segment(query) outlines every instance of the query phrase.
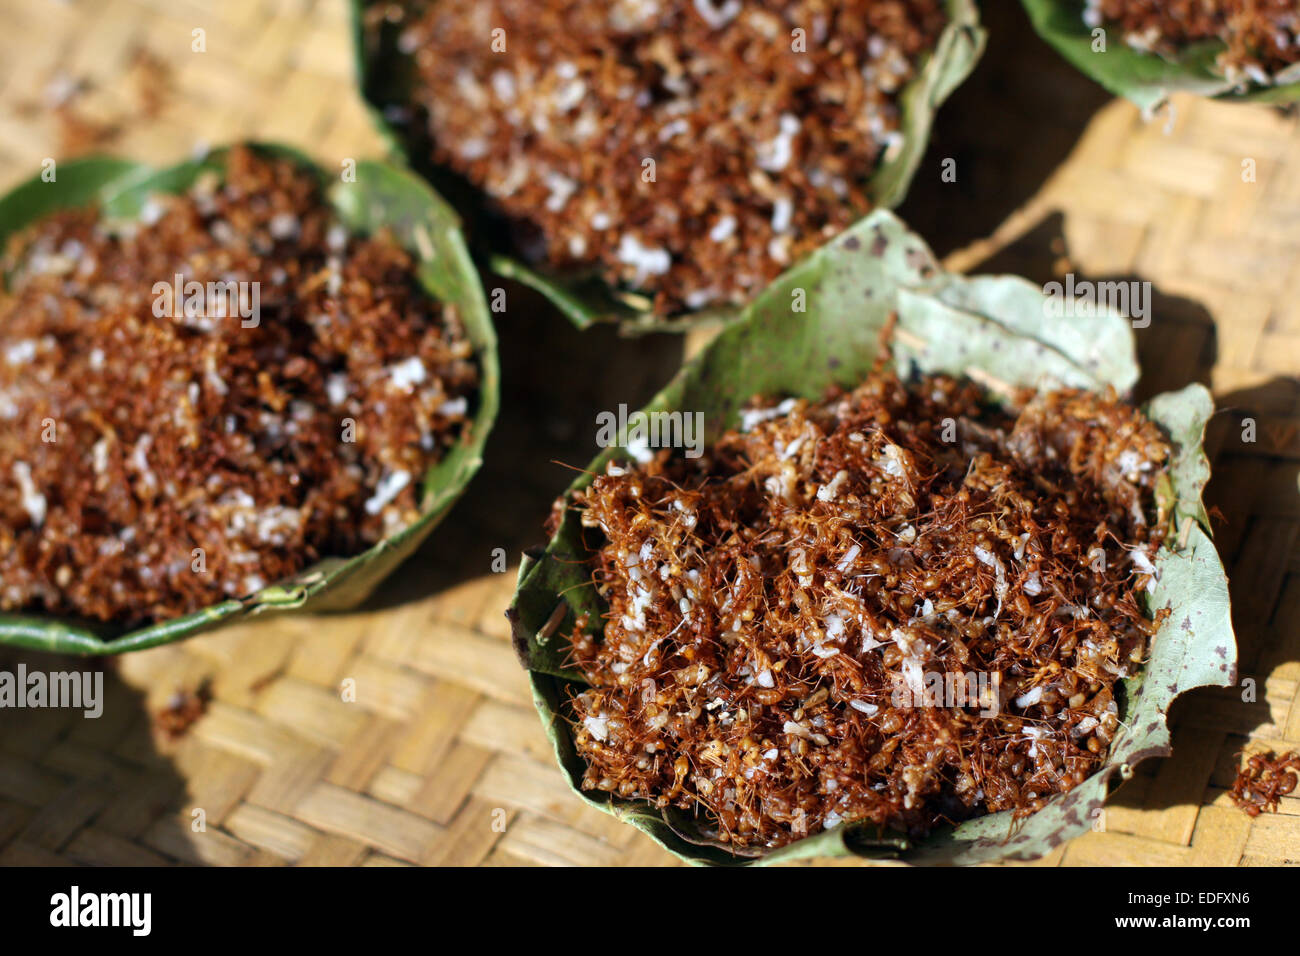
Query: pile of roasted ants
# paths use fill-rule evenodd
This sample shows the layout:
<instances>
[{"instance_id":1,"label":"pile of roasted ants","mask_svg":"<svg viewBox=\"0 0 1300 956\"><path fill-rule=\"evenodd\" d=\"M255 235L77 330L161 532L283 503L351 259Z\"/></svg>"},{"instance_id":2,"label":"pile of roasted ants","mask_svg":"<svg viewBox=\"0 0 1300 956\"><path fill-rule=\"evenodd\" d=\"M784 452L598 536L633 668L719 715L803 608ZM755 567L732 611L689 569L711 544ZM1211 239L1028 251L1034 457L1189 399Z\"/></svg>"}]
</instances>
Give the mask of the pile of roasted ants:
<instances>
[{"instance_id":1,"label":"pile of roasted ants","mask_svg":"<svg viewBox=\"0 0 1300 956\"><path fill-rule=\"evenodd\" d=\"M1251 817L1257 817L1262 811L1277 812L1281 797L1290 794L1295 790L1300 772L1300 754L1291 750L1279 756L1270 750L1250 755L1239 770L1229 794L1234 803Z\"/></svg>"}]
</instances>

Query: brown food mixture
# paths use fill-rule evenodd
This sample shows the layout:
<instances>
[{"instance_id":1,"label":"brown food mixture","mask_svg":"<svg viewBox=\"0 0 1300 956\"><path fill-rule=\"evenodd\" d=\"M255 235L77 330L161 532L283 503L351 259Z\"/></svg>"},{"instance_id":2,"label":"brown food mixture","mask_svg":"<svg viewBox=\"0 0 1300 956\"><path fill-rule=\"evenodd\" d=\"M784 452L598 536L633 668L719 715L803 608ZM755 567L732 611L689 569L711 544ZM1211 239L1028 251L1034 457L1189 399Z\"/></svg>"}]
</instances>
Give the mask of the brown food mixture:
<instances>
[{"instance_id":1,"label":"brown food mixture","mask_svg":"<svg viewBox=\"0 0 1300 956\"><path fill-rule=\"evenodd\" d=\"M947 22L942 0L797 0L759 5L730 0L440 0L406 3L401 48L414 56L418 77L414 98L426 111L434 161L456 171L486 193L525 238L520 252L534 262L563 273L595 272L609 284L650 296L657 315L744 303L794 261L852 223L871 206L863 188L885 151L900 142L898 96ZM505 52L493 51L495 29L504 29ZM801 36L805 53L791 50Z\"/></svg>"},{"instance_id":2,"label":"brown food mixture","mask_svg":"<svg viewBox=\"0 0 1300 956\"><path fill-rule=\"evenodd\" d=\"M196 722L204 716L212 700L211 680L204 679L194 691L182 687L177 689L164 707L157 711L154 716L154 727L163 736L169 740L175 741L186 735Z\"/></svg>"},{"instance_id":3,"label":"brown food mixture","mask_svg":"<svg viewBox=\"0 0 1300 956\"><path fill-rule=\"evenodd\" d=\"M417 518L423 475L466 431L479 373L456 310L431 300L418 285L410 256L387 236L351 237L335 220L316 180L294 165L238 149L230 152L223 184L208 174L186 195L152 197L137 221L105 223L96 209L59 212L12 239L3 265L11 274L0 305L0 610L51 613L133 625L169 618L256 591L327 556L354 555ZM252 284L242 297L164 303L154 284L173 285L177 273L191 280L259 283L260 314L252 318Z\"/></svg>"},{"instance_id":4,"label":"brown food mixture","mask_svg":"<svg viewBox=\"0 0 1300 956\"><path fill-rule=\"evenodd\" d=\"M1233 802L1252 818L1263 812L1277 812L1281 797L1294 792L1300 775L1300 755L1292 751L1278 756L1271 750L1249 756L1239 769L1229 794Z\"/></svg>"},{"instance_id":5,"label":"brown food mixture","mask_svg":"<svg viewBox=\"0 0 1300 956\"><path fill-rule=\"evenodd\" d=\"M1126 44L1145 52L1173 53L1191 43L1213 39L1221 40L1228 46L1217 58L1218 69L1232 82L1254 81L1262 85L1272 84L1271 75L1300 60L1300 7L1295 0L1087 0L1084 17L1090 27L1116 23L1123 31Z\"/></svg>"},{"instance_id":6,"label":"brown food mixture","mask_svg":"<svg viewBox=\"0 0 1300 956\"><path fill-rule=\"evenodd\" d=\"M747 421L695 461L662 451L646 466L612 465L576 498L583 526L600 530L594 581L610 608L601 640L578 626L571 637L573 661L590 685L572 698L576 748L588 764L582 786L696 811L707 832L737 847L775 847L847 821L864 821L921 835L939 824L1004 809L1026 814L1081 782L1103 762L1120 717L1114 683L1139 668L1157 624L1143 610L1141 596L1154 582L1154 556L1164 532L1152 491L1171 451L1158 428L1113 396L1068 390L1023 397L1017 415L990 406L977 386L941 376L909 384L884 373L820 405L797 401L745 413Z\"/></svg>"}]
</instances>

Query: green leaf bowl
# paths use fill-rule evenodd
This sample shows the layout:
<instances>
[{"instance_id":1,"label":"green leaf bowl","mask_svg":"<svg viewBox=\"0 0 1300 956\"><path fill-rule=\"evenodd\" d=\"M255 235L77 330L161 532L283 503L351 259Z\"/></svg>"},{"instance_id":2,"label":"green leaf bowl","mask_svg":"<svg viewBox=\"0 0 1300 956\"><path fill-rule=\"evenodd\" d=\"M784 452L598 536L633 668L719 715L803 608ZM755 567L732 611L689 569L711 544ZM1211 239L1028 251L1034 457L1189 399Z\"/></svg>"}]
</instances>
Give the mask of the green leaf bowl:
<instances>
[{"instance_id":1,"label":"green leaf bowl","mask_svg":"<svg viewBox=\"0 0 1300 956\"><path fill-rule=\"evenodd\" d=\"M515 649L531 679L535 703L566 778L580 799L635 826L678 857L696 864L740 865L834 856L890 857L917 863L962 864L1038 857L1093 826L1112 786L1143 759L1171 752L1166 716L1174 696L1202 685L1227 685L1236 679L1236 646L1229 616L1227 580L1211 538L1200 494L1210 474L1201 439L1213 405L1207 389L1197 384L1152 399L1144 411L1167 432L1176 449L1168 477L1158 490L1158 503L1169 512L1174 527L1154 562L1160 575L1147 607L1172 611L1152 642L1150 657L1141 672L1123 681L1121 724L1105 764L1080 785L1016 822L1008 811L979 817L918 840L847 823L769 852L740 856L706 838L684 811L657 811L648 803L580 789L584 763L576 751L564 702L583 677L565 664L568 640L578 616L587 612L592 630L599 629L606 609L594 588L578 517L570 508L547 547L525 557L510 610ZM1087 318L1051 318L1044 291L1020 278L997 276L964 277L944 272L928 248L891 213L880 209L784 274L651 400L644 411L703 412L706 443L739 421L739 410L751 396L820 398L831 384L850 387L864 380L879 355L881 326L896 312L891 361L900 373L941 372L968 377L984 385L995 400L1011 386L1131 390L1138 378L1132 321L1110 310ZM623 448L610 448L596 458L566 492L567 501L611 460L630 460ZM791 311L801 298L807 311Z\"/></svg>"},{"instance_id":2,"label":"green leaf bowl","mask_svg":"<svg viewBox=\"0 0 1300 956\"><path fill-rule=\"evenodd\" d=\"M619 322L625 330L685 330L702 322L727 322L736 319L744 310L711 308L667 318L653 314L647 297L633 290L615 289L591 274L560 274L530 267L517 258L508 233L493 226L483 195L447 170L432 165L422 144L425 133L394 122L389 108L410 106L412 82L411 59L397 49L397 30L387 23L375 30L366 26L366 10L383 4L381 0L350 0L357 76L362 95L380 131L393 150L428 178L465 211L471 226L480 226L487 258L495 272L536 289L580 329L597 322ZM975 0L944 0L949 19L935 46L901 96L902 148L879 164L867 181L867 193L876 207L892 208L901 203L922 159L938 108L972 71L985 46L985 31L981 28Z\"/></svg>"},{"instance_id":3,"label":"green leaf bowl","mask_svg":"<svg viewBox=\"0 0 1300 956\"><path fill-rule=\"evenodd\" d=\"M1113 94L1127 98L1149 113L1166 101L1171 94L1183 92L1229 101L1282 104L1300 101L1300 63L1274 75L1272 85L1251 84L1244 88L1228 80L1215 70L1215 59L1225 46L1218 40L1191 44L1174 57L1131 49L1115 31L1108 31L1105 52L1094 52L1092 30L1083 20L1084 0L1022 0L1033 26L1040 36L1074 66Z\"/></svg>"},{"instance_id":4,"label":"green leaf bowl","mask_svg":"<svg viewBox=\"0 0 1300 956\"><path fill-rule=\"evenodd\" d=\"M419 546L451 508L481 464L483 449L499 406L499 368L496 340L478 273L468 253L455 212L424 181L405 170L378 161L358 161L354 183L326 173L303 154L278 144L250 144L261 153L288 158L321 181L327 200L349 232L365 234L384 227L414 256L418 281L432 297L457 306L480 367L482 381L468 435L424 475L419 519L357 556L326 558L300 573L244 598L225 600L190 614L129 631L103 624L36 615L0 614L0 644L74 655L108 655L166 644L230 623L269 613L332 611L353 608L366 599L379 583ZM54 183L35 176L0 198L0 247L17 231L58 210L97 205L106 218L136 217L151 194L184 192L202 173L223 170L224 149L164 169L106 156L59 162Z\"/></svg>"}]
</instances>

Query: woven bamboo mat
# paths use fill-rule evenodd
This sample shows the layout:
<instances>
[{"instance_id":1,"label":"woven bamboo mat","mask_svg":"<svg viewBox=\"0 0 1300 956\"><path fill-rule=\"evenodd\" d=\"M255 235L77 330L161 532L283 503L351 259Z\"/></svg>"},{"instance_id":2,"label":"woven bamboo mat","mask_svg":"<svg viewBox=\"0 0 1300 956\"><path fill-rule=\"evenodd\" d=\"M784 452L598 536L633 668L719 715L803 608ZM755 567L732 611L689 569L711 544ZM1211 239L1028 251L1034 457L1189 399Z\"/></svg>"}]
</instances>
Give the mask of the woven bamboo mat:
<instances>
[{"instance_id":1,"label":"woven bamboo mat","mask_svg":"<svg viewBox=\"0 0 1300 956\"><path fill-rule=\"evenodd\" d=\"M0 713L0 863L402 864L671 864L647 838L573 799L551 761L503 620L514 572L493 573L493 560L538 540L547 503L570 479L564 466L590 458L594 411L644 401L680 361L682 342L669 336L627 342L601 330L579 336L518 289L502 322L505 403L481 476L431 543L360 613L322 618L278 618L105 663L105 713L95 721L60 709ZM1225 798L1243 747L1300 747L1300 494L1300 299L1287 293L1300 282L1300 120L1272 110L1177 100L1175 114L1146 123L1130 105L1109 101L1033 40L1011 4L996 5L990 56L950 105L904 213L955 268L1015 272L1042 283L1071 270L1082 278L1142 278L1155 284L1154 321L1139 336L1146 394L1198 379L1212 386L1220 407L1211 432L1218 542L1230 572L1244 678L1255 681L1257 700L1243 703L1241 690L1196 692L1174 706L1174 757L1146 764L1113 798L1100 831L1068 843L1044 864L1271 864L1300 862L1300 797L1284 798L1281 812L1251 821ZM354 92L342 2L149 0L29 3L0 1L0 190L36 172L43 158L104 149L163 164L204 145L251 137L297 143L326 163L380 150ZM85 663L0 653L0 669L24 661L52 670ZM958 158L958 183L939 183L938 158ZM179 694L196 718L163 717ZM1242 182L1243 160L1253 160L1255 182ZM194 30L204 29L205 52L193 52ZM1242 441L1247 418L1255 422L1255 442Z\"/></svg>"}]
</instances>

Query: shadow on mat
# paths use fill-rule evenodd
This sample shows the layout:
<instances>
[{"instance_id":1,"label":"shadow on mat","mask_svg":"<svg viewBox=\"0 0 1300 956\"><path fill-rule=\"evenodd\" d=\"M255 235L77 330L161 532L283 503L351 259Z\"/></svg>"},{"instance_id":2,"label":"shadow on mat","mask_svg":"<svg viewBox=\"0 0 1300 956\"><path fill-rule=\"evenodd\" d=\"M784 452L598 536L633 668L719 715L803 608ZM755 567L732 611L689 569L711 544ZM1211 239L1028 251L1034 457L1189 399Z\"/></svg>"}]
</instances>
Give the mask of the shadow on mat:
<instances>
[{"instance_id":1,"label":"shadow on mat","mask_svg":"<svg viewBox=\"0 0 1300 956\"><path fill-rule=\"evenodd\" d=\"M179 861L202 862L190 838L186 784L170 757L161 752L159 737L141 691L122 682L114 660L75 658L0 648L0 679L31 690L45 683L44 706L34 707L38 698L25 696L28 707L14 708L12 699L0 713L0 866L38 866L74 863L92 865L162 865ZM71 697L71 686L57 675L75 677L79 696ZM54 685L61 685L59 706L52 706Z\"/></svg>"},{"instance_id":2,"label":"shadow on mat","mask_svg":"<svg viewBox=\"0 0 1300 956\"><path fill-rule=\"evenodd\" d=\"M929 145L899 215L941 256L992 233L1009 215L1029 200L1075 148L1092 116L1112 99L1106 91L1069 65L1035 34L1019 2L981 4L980 15L989 34L988 47L972 74L938 111ZM944 160L955 160L955 182L943 182Z\"/></svg>"},{"instance_id":3,"label":"shadow on mat","mask_svg":"<svg viewBox=\"0 0 1300 956\"><path fill-rule=\"evenodd\" d=\"M495 316L502 367L502 406L485 452L484 464L463 497L420 550L365 605L367 612L404 603L493 571L493 560L499 548L513 568L524 549L546 542L543 526L555 499L598 452L596 415L603 410L616 413L621 403L631 412L641 407L672 378L682 363L684 338L676 332L627 338L608 326L579 331L531 290L487 275L487 287L500 285L507 290L507 312Z\"/></svg>"}]
</instances>

